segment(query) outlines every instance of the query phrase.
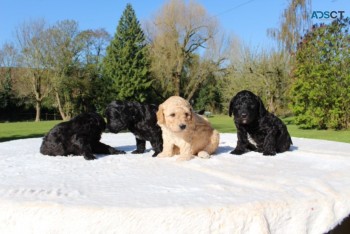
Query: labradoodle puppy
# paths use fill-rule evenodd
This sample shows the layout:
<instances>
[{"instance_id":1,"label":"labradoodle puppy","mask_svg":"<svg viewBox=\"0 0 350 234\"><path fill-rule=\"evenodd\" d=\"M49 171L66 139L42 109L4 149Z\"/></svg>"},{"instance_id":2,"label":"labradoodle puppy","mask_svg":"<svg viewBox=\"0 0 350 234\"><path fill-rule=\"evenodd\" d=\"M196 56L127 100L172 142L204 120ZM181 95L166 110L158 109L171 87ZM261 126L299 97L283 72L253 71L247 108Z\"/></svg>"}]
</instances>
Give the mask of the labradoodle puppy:
<instances>
[{"instance_id":1,"label":"labradoodle puppy","mask_svg":"<svg viewBox=\"0 0 350 234\"><path fill-rule=\"evenodd\" d=\"M208 158L217 150L219 143L219 134L210 124L207 119L195 113L189 103L184 99L178 96L172 96L159 106L159 109L157 113L158 125L161 126L164 144L163 145L163 151L157 156L162 157L170 157L179 154L178 160L189 160L196 155L202 158Z\"/></svg>"},{"instance_id":2,"label":"labradoodle puppy","mask_svg":"<svg viewBox=\"0 0 350 234\"><path fill-rule=\"evenodd\" d=\"M83 155L86 160L92 160L97 158L92 153L101 154L120 154L125 152L116 149L100 142L102 132L105 130L106 124L103 118L98 113L83 113L70 120L70 121L59 123L48 132L43 139L42 144L40 148L40 152L45 155L54 156Z\"/></svg>"},{"instance_id":3,"label":"labradoodle puppy","mask_svg":"<svg viewBox=\"0 0 350 234\"><path fill-rule=\"evenodd\" d=\"M238 140L236 148L230 153L240 155L250 150L261 152L265 155L274 155L289 150L290 146L292 142L286 126L279 118L266 110L261 99L250 91L244 90L236 94L232 99L229 106L229 116L234 116L234 122L236 126Z\"/></svg>"},{"instance_id":4,"label":"labradoodle puppy","mask_svg":"<svg viewBox=\"0 0 350 234\"><path fill-rule=\"evenodd\" d=\"M117 133L123 130L128 130L134 134L136 139L136 150L131 153L137 154L140 153L144 153L146 146L146 141L150 142L153 148L154 152L153 157L157 156L162 150L163 143L161 129L157 124L156 111L157 113L158 108L156 105L148 104L141 104L137 102L117 101L112 101L108 106L105 112L107 119L107 127L112 133Z\"/></svg>"}]
</instances>

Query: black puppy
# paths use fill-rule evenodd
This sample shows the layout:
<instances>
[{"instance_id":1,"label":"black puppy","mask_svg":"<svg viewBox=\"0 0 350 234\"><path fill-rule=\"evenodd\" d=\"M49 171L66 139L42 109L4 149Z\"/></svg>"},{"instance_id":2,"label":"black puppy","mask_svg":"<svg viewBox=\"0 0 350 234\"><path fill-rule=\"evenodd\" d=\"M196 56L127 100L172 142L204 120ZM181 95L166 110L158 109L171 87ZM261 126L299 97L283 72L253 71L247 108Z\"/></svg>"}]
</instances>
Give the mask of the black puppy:
<instances>
[{"instance_id":1,"label":"black puppy","mask_svg":"<svg viewBox=\"0 0 350 234\"><path fill-rule=\"evenodd\" d=\"M250 91L244 90L237 93L232 99L229 106L229 116L234 115L234 120L237 130L237 136L238 138L237 147L230 153L239 155L244 153L249 150L261 152L265 155L273 155L289 150L290 146L292 142L286 126L279 118L266 110L261 99ZM256 146L247 139L249 138L255 142Z\"/></svg>"},{"instance_id":2,"label":"black puppy","mask_svg":"<svg viewBox=\"0 0 350 234\"><path fill-rule=\"evenodd\" d=\"M107 118L107 127L111 132L116 133L127 129L132 132L135 136L136 140L136 150L131 153L144 153L146 146L146 141L150 141L154 151L153 157L157 156L161 152L163 148L163 144L161 128L157 125L157 121L156 112L158 111L158 107L156 105L148 104L141 104L137 102L117 101L112 101L108 106L105 113Z\"/></svg>"},{"instance_id":3,"label":"black puppy","mask_svg":"<svg viewBox=\"0 0 350 234\"><path fill-rule=\"evenodd\" d=\"M100 142L102 132L106 129L106 124L102 116L96 113L84 113L77 116L69 121L60 123L51 129L45 136L39 151L45 155L54 156L83 155L86 160L92 160L97 158L92 153L103 154L120 154L125 152L116 149Z\"/></svg>"}]
</instances>

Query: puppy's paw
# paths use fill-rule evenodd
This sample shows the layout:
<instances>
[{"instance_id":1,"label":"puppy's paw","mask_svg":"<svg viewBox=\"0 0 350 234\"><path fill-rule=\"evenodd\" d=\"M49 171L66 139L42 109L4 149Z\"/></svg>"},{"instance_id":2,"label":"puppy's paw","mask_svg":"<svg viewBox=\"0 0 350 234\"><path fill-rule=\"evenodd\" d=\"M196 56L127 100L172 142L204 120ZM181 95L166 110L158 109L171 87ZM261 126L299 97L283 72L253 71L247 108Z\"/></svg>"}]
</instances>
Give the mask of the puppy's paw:
<instances>
[{"instance_id":1,"label":"puppy's paw","mask_svg":"<svg viewBox=\"0 0 350 234\"><path fill-rule=\"evenodd\" d=\"M257 148L257 152L262 153L264 152L264 149L260 147L261 148Z\"/></svg>"},{"instance_id":2,"label":"puppy's paw","mask_svg":"<svg viewBox=\"0 0 350 234\"><path fill-rule=\"evenodd\" d=\"M251 151L257 151L258 150L256 146L250 143L247 145L247 148Z\"/></svg>"},{"instance_id":3,"label":"puppy's paw","mask_svg":"<svg viewBox=\"0 0 350 234\"><path fill-rule=\"evenodd\" d=\"M231 154L240 155L244 154L245 152L245 150L240 150L242 149L235 148L234 150L230 152Z\"/></svg>"},{"instance_id":4,"label":"puppy's paw","mask_svg":"<svg viewBox=\"0 0 350 234\"><path fill-rule=\"evenodd\" d=\"M200 151L198 154L198 157L201 158L205 159L209 159L211 156L208 152L204 151Z\"/></svg>"},{"instance_id":5,"label":"puppy's paw","mask_svg":"<svg viewBox=\"0 0 350 234\"><path fill-rule=\"evenodd\" d=\"M264 145L264 147L262 147L262 152L264 156L272 156L276 155L276 151L275 147L268 145Z\"/></svg>"},{"instance_id":6,"label":"puppy's paw","mask_svg":"<svg viewBox=\"0 0 350 234\"><path fill-rule=\"evenodd\" d=\"M185 155L181 156L181 155L175 160L178 161L188 161L192 159L193 157L194 159L194 155Z\"/></svg>"},{"instance_id":7,"label":"puppy's paw","mask_svg":"<svg viewBox=\"0 0 350 234\"><path fill-rule=\"evenodd\" d=\"M133 154L140 154L144 153L145 150L139 150L137 149L131 152Z\"/></svg>"},{"instance_id":8,"label":"puppy's paw","mask_svg":"<svg viewBox=\"0 0 350 234\"><path fill-rule=\"evenodd\" d=\"M163 151L158 150L154 150L154 152L152 156L153 157L157 157L158 155L159 154Z\"/></svg>"},{"instance_id":9,"label":"puppy's paw","mask_svg":"<svg viewBox=\"0 0 350 234\"><path fill-rule=\"evenodd\" d=\"M172 156L166 153L162 152L158 154L157 157L161 158L170 157Z\"/></svg>"},{"instance_id":10,"label":"puppy's paw","mask_svg":"<svg viewBox=\"0 0 350 234\"><path fill-rule=\"evenodd\" d=\"M94 155L90 154L86 155L84 155L84 159L87 160L95 160L96 158Z\"/></svg>"},{"instance_id":11,"label":"puppy's paw","mask_svg":"<svg viewBox=\"0 0 350 234\"><path fill-rule=\"evenodd\" d=\"M274 151L264 151L263 154L265 156L272 156L276 155L276 152Z\"/></svg>"}]
</instances>

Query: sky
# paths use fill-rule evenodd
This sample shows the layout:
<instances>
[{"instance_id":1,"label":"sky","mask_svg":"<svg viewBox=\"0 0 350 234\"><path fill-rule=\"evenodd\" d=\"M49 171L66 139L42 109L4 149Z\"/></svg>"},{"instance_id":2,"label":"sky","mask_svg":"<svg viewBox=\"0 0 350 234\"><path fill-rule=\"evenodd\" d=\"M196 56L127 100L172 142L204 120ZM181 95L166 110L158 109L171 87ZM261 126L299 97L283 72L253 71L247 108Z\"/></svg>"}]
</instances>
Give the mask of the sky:
<instances>
[{"instance_id":1,"label":"sky","mask_svg":"<svg viewBox=\"0 0 350 234\"><path fill-rule=\"evenodd\" d=\"M78 21L80 30L104 28L112 35L114 35L118 22L127 3L130 3L135 11L138 19L141 23L146 21L152 19L166 1L162 0L153 0L149 1L137 0L101 0L97 1L77 0L0 0L0 47L6 42L15 42L14 34L16 27L25 22L38 19L45 19L49 24L53 24L59 21L68 19ZM218 1L210 0L197 0L196 2L204 6L209 14L217 18L222 28L229 34L236 35L245 45L261 48L273 46L274 42L266 33L268 28L277 28L281 14L288 4L289 0L225 0ZM312 11L344 11L343 16L350 16L350 7L349 0L316 0L312 2ZM313 22L316 23L323 21L314 17Z\"/></svg>"}]
</instances>

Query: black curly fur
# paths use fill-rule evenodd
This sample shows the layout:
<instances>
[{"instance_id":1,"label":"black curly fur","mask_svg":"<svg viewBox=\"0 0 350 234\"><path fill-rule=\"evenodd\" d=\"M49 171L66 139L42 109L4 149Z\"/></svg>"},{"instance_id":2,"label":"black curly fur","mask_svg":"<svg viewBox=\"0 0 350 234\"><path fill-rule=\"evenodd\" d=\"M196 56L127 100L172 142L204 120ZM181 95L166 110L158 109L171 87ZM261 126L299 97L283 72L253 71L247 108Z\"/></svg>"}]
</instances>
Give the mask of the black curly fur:
<instances>
[{"instance_id":1,"label":"black curly fur","mask_svg":"<svg viewBox=\"0 0 350 234\"><path fill-rule=\"evenodd\" d=\"M161 128L157 124L157 120L156 113L158 109L157 105L149 104L142 104L137 102L119 101L112 101L106 109L107 127L110 132L117 133L123 130L128 130L134 134L136 139L136 150L131 153L144 153L146 146L146 141L150 141L154 151L153 157L157 156L161 152L163 148L163 144Z\"/></svg>"},{"instance_id":2,"label":"black curly fur","mask_svg":"<svg viewBox=\"0 0 350 234\"><path fill-rule=\"evenodd\" d=\"M106 124L103 118L99 114L90 112L92 113L84 113L77 116L69 121L60 123L51 129L44 137L40 148L40 152L45 155L54 156L83 155L86 160L92 160L97 158L92 153L101 154L117 154L126 153L100 142L102 132L105 130Z\"/></svg>"},{"instance_id":3,"label":"black curly fur","mask_svg":"<svg viewBox=\"0 0 350 234\"><path fill-rule=\"evenodd\" d=\"M239 155L249 151L256 151L261 152L265 155L274 155L289 150L292 142L286 126L279 118L266 110L261 99L250 91L244 90L236 94L232 99L229 106L229 116L234 116L234 122L236 126L238 140L236 148L230 153ZM248 139L249 136L257 145L252 144Z\"/></svg>"}]
</instances>

